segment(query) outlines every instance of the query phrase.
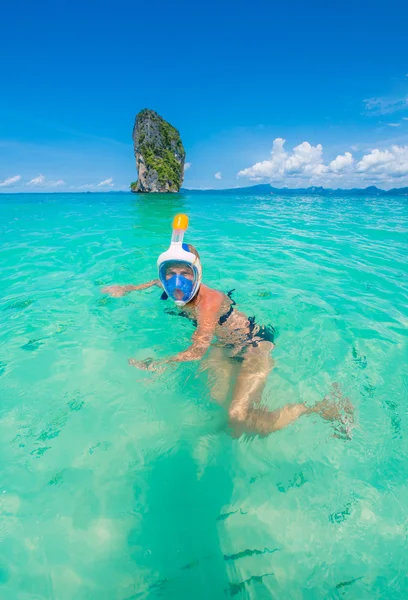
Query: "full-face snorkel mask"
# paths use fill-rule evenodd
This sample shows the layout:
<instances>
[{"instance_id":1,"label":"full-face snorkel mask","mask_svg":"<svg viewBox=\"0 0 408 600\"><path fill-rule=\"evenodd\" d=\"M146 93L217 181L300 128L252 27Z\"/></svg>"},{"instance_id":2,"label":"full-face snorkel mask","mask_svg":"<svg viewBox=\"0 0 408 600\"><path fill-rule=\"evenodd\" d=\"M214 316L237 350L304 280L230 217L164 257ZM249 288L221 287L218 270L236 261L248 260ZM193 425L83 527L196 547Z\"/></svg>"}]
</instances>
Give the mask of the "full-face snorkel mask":
<instances>
[{"instance_id":1,"label":"full-face snorkel mask","mask_svg":"<svg viewBox=\"0 0 408 600\"><path fill-rule=\"evenodd\" d=\"M173 231L170 246L168 250L160 255L157 262L159 274L159 278L167 295L179 306L183 306L194 298L197 293L201 283L202 275L202 268L199 258L193 253L189 249L187 244L183 243L184 234L188 226L188 216L181 214L175 217L173 221Z\"/></svg>"}]
</instances>

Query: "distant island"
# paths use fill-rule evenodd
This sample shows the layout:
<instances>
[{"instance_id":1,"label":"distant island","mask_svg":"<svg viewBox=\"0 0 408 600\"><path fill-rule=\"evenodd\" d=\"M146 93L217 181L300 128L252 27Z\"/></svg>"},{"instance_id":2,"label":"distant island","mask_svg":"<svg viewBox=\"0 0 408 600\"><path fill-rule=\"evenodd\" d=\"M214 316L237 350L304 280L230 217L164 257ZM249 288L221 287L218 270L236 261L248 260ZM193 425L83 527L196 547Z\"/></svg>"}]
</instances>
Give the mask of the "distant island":
<instances>
[{"instance_id":1,"label":"distant island","mask_svg":"<svg viewBox=\"0 0 408 600\"><path fill-rule=\"evenodd\" d=\"M408 196L408 187L396 188L389 190L384 190L380 189L375 186L370 186L366 188L340 189L335 189L312 186L307 188L277 188L273 187L269 184L258 184L253 186L234 188L213 190L207 190L187 189L181 188L180 192L207 194L212 194L257 195L285 195L292 196L296 195L319 196L329 196L333 195L352 196L370 196L374 197L389 196Z\"/></svg>"},{"instance_id":2,"label":"distant island","mask_svg":"<svg viewBox=\"0 0 408 600\"><path fill-rule=\"evenodd\" d=\"M136 115L133 134L134 151L138 173L138 180L130 184L130 191L140 193L155 193L178 192L182 184L184 175L185 152L180 135L177 129L170 124L154 111L149 109L144 109Z\"/></svg>"},{"instance_id":3,"label":"distant island","mask_svg":"<svg viewBox=\"0 0 408 600\"><path fill-rule=\"evenodd\" d=\"M215 189L196 189L180 188L179 193L197 194L204 195L237 195L288 196L314 196L318 197L337 196L387 197L392 196L408 197L408 187L398 188L394 188L390 190L383 190L374 186L370 186L366 188L340 189L342 188L334 189L320 187L298 188L276 188L268 184L260 184L252 186L235 188ZM136 182L134 182L130 191L124 190L111 190L99 191L93 190L79 191L73 192L77 194L107 194L111 195L120 194L126 194L136 191ZM65 194L72 194L72 191L46 191L38 192L30 192L30 195L41 194L52 194L56 195ZM0 191L0 195L7 194L7 191ZM17 192L16 195L21 194L27 194L27 192ZM137 190L141 193L148 193L141 190ZM160 193L161 190L154 190ZM171 191L167 189L165 193Z\"/></svg>"}]
</instances>

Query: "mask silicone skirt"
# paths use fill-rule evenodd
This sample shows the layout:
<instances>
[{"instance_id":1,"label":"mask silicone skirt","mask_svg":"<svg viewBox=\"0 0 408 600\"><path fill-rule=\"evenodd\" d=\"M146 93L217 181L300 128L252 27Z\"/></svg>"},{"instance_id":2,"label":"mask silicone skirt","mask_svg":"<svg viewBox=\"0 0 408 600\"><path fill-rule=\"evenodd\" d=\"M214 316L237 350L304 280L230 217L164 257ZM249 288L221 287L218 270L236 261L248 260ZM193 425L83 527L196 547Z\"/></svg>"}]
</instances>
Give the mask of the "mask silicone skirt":
<instances>
[{"instance_id":1,"label":"mask silicone skirt","mask_svg":"<svg viewBox=\"0 0 408 600\"><path fill-rule=\"evenodd\" d=\"M164 289L167 294L173 301L187 303L192 299L197 289L198 275L197 269L192 265L185 261L175 260L169 260L161 263L159 270L159 277Z\"/></svg>"}]
</instances>

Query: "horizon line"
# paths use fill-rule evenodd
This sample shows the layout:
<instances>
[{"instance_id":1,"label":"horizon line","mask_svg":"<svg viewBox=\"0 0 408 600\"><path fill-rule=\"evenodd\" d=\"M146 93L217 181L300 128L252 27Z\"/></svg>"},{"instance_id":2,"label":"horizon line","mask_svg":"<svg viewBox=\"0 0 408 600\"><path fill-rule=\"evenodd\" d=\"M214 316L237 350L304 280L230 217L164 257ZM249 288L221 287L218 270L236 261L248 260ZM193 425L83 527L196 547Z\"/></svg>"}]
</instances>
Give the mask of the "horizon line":
<instances>
[{"instance_id":1,"label":"horizon line","mask_svg":"<svg viewBox=\"0 0 408 600\"><path fill-rule=\"evenodd\" d=\"M387 190L374 185L370 185L363 188L327 188L323 186L312 186L297 188L291 188L286 186L281 188L275 187L271 184L266 183L262 184L257 184L250 186L219 188L180 188L179 192L134 192L130 190L91 190L39 191L23 191L1 190L0 195L33 195L56 194L113 194L115 193L141 195L153 194L152 195L175 193L174 194L186 192L215 192L251 190L263 186L269 186L272 190L293 192L300 191L312 191L316 190L341 192L360 191L365 191L371 189L375 189L381 192L386 192L404 190L408 190L408 186L396 187Z\"/></svg>"}]
</instances>

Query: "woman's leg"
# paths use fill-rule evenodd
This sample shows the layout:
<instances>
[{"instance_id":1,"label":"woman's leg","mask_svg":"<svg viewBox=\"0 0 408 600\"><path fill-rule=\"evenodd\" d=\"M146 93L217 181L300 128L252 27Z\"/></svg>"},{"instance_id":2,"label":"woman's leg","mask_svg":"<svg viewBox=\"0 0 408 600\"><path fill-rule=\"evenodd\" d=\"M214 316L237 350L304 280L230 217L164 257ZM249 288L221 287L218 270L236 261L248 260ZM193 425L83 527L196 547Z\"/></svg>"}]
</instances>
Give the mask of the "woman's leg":
<instances>
[{"instance_id":1,"label":"woman's leg","mask_svg":"<svg viewBox=\"0 0 408 600\"><path fill-rule=\"evenodd\" d=\"M238 423L232 423L236 433L240 434L245 433L262 435L266 435L284 428L295 421L303 415L318 414L325 420L338 422L337 432L343 437L350 437L350 429L353 423L353 419L354 407L348 399L343 397L339 398L339 391L336 385L336 392L332 389L329 395L312 407L307 407L304 403L286 405L279 409L271 411L263 407L249 410L245 421Z\"/></svg>"},{"instance_id":2,"label":"woman's leg","mask_svg":"<svg viewBox=\"0 0 408 600\"><path fill-rule=\"evenodd\" d=\"M235 435L240 435L244 433L255 435L265 436L271 433L282 429L295 421L301 416L315 411L307 407L303 404L299 403L285 406L272 412L265 407L255 408L250 408L245 419L246 420L237 422L234 418L231 418L231 424Z\"/></svg>"},{"instance_id":3,"label":"woman's leg","mask_svg":"<svg viewBox=\"0 0 408 600\"><path fill-rule=\"evenodd\" d=\"M337 384L333 384L330 394L313 407L308 407L302 403L286 405L272 412L265 407L254 407L255 404L260 402L267 378L273 367L273 361L270 355L273 345L269 342L260 342L257 347L248 349L240 371L237 378L229 411L230 424L234 435L240 435L244 433L264 435L280 430L292 423L303 415L315 413L320 415L323 419L341 422L344 416L351 422L354 408L348 400L343 398Z\"/></svg>"},{"instance_id":4,"label":"woman's leg","mask_svg":"<svg viewBox=\"0 0 408 600\"><path fill-rule=\"evenodd\" d=\"M242 422L246 420L249 412L253 405L260 402L267 378L273 367L274 363L270 353L273 347L272 342L262 341L255 347L248 347L244 355L244 359L237 377L233 392L232 401L229 410L229 416L232 421Z\"/></svg>"},{"instance_id":5,"label":"woman's leg","mask_svg":"<svg viewBox=\"0 0 408 600\"><path fill-rule=\"evenodd\" d=\"M225 405L227 401L234 376L240 364L234 362L229 356L228 349L216 346L213 346L206 357L202 360L200 370L207 372L212 399L221 405Z\"/></svg>"}]
</instances>

